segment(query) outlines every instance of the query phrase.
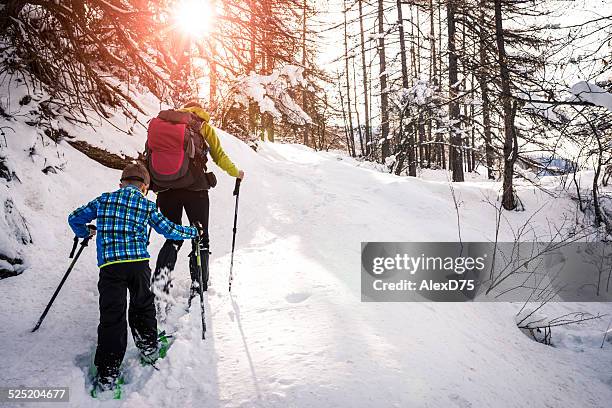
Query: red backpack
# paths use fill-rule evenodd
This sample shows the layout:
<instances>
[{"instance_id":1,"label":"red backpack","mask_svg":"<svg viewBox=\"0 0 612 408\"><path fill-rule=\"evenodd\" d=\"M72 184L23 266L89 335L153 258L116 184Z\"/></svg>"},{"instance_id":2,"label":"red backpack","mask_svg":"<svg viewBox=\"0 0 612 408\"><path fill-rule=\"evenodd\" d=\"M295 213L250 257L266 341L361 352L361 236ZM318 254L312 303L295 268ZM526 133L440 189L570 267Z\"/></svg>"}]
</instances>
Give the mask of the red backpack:
<instances>
[{"instance_id":1,"label":"red backpack","mask_svg":"<svg viewBox=\"0 0 612 408\"><path fill-rule=\"evenodd\" d=\"M164 110L149 122L147 140L145 146L145 159L151 178L150 189L155 192L168 189L177 189L181 188L193 190L209 189L210 184L205 176L208 146L199 131L204 121L192 112L182 112L174 110Z\"/></svg>"}]
</instances>

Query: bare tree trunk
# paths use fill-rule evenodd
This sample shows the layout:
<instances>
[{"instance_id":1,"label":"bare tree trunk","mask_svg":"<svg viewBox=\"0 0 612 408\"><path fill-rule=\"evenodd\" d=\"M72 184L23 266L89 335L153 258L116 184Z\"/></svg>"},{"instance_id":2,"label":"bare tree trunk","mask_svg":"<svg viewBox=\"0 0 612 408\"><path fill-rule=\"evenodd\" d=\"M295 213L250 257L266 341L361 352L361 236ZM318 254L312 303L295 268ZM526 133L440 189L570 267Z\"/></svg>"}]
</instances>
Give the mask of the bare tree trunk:
<instances>
[{"instance_id":1,"label":"bare tree trunk","mask_svg":"<svg viewBox=\"0 0 612 408\"><path fill-rule=\"evenodd\" d=\"M471 146L471 166L474 172L477 170L477 153L475 141L476 135L476 129L475 108L475 104L470 102L470 120L471 124L470 128ZM471 69L470 76L470 85L469 89L473 91L478 85L476 77L476 69ZM471 51L472 58L476 58L478 45L477 41L472 41L472 53Z\"/></svg>"},{"instance_id":2,"label":"bare tree trunk","mask_svg":"<svg viewBox=\"0 0 612 408\"><path fill-rule=\"evenodd\" d=\"M438 61L438 78L437 83L440 87L440 92L442 89L442 69L443 65L442 56L442 31L442 1L438 1L437 9L438 13L438 53L437 57ZM447 162L446 155L446 149L444 143L444 138L442 132L437 134L438 145L440 148L440 156L442 168L446 169ZM449 152L450 154L450 147Z\"/></svg>"},{"instance_id":3,"label":"bare tree trunk","mask_svg":"<svg viewBox=\"0 0 612 408\"><path fill-rule=\"evenodd\" d=\"M420 51L421 49L421 37L420 32L421 34L420 26L421 28L420 17L419 7L417 3L415 6L416 14L416 25L419 29L416 32L416 62L417 60L416 71L417 75L414 76L420 79L421 67ZM410 23L414 24L414 20Z\"/></svg>"},{"instance_id":4,"label":"bare tree trunk","mask_svg":"<svg viewBox=\"0 0 612 408\"><path fill-rule=\"evenodd\" d=\"M433 0L429 0L429 14L430 20L429 29L430 27L429 41L431 50L430 55L430 65L429 78L434 87L438 87L437 59L436 42L437 44L435 29L435 10ZM441 166L442 162L441 158L443 146L441 143L440 136L433 133L433 121L430 116L428 119L428 125L429 139L436 142L431 149L433 152L433 157L432 161L434 161ZM436 128L439 128L439 124L436 119Z\"/></svg>"},{"instance_id":5,"label":"bare tree trunk","mask_svg":"<svg viewBox=\"0 0 612 408\"><path fill-rule=\"evenodd\" d=\"M435 86L437 84L437 76L436 53L436 48L435 25L435 15L434 11L433 0L429 0L430 16L430 36L429 40L431 49L430 60L430 77Z\"/></svg>"},{"instance_id":6,"label":"bare tree trunk","mask_svg":"<svg viewBox=\"0 0 612 408\"><path fill-rule=\"evenodd\" d=\"M304 69L304 77L306 77L306 45L307 23L307 0L303 0L302 42L302 66ZM303 144L308 147L309 144L309 140L310 124L306 123L303 129ZM303 88L302 93L302 108L306 113L307 109L307 90Z\"/></svg>"},{"instance_id":7,"label":"bare tree trunk","mask_svg":"<svg viewBox=\"0 0 612 408\"><path fill-rule=\"evenodd\" d=\"M346 84L347 109L351 150L351 154L354 158L356 155L354 144L355 137L354 136L354 131L352 119L351 97L350 86L350 75L348 57L348 49L347 16L347 12L346 1L344 1L344 46L345 54L344 52Z\"/></svg>"},{"instance_id":8,"label":"bare tree trunk","mask_svg":"<svg viewBox=\"0 0 612 408\"><path fill-rule=\"evenodd\" d=\"M372 138L371 134L370 113L368 89L368 78L366 66L366 58L365 45L364 32L363 19L362 0L358 0L359 12L360 36L362 67L362 77L364 92L365 127L365 152L366 156L370 156L370 145Z\"/></svg>"},{"instance_id":9,"label":"bare tree trunk","mask_svg":"<svg viewBox=\"0 0 612 408\"><path fill-rule=\"evenodd\" d=\"M326 125L326 113L327 115L329 105L328 100L328 95L329 94L325 93L324 98L324 105L325 107L323 111L323 115L321 115L321 122L319 139L321 148L325 145Z\"/></svg>"},{"instance_id":10,"label":"bare tree trunk","mask_svg":"<svg viewBox=\"0 0 612 408\"><path fill-rule=\"evenodd\" d=\"M408 127L412 130L410 133L413 139L414 153L413 151L414 161L414 166L423 168L423 160L424 156L423 151L423 141L419 131L418 121L420 118L420 111L417 117L417 121L411 120ZM410 39L411 37L410 52L411 74L413 78L418 78L417 59L414 45L415 39L415 22L413 4L410 4Z\"/></svg>"},{"instance_id":11,"label":"bare tree trunk","mask_svg":"<svg viewBox=\"0 0 612 408\"><path fill-rule=\"evenodd\" d=\"M397 14L397 21L399 34L400 46L400 54L402 74L402 86L407 89L409 86L408 71L406 54L405 37L403 21L402 2L401 0L396 0Z\"/></svg>"},{"instance_id":12,"label":"bare tree trunk","mask_svg":"<svg viewBox=\"0 0 612 408\"><path fill-rule=\"evenodd\" d=\"M607 225L606 221L603 214L599 203L598 192L598 185L599 179L601 172L602 163L601 156L603 152L600 148L598 155L598 160L593 180L592 187L592 195L595 217L595 226L599 227L603 221ZM601 149L601 143L598 136L596 136L600 147Z\"/></svg>"},{"instance_id":13,"label":"bare tree trunk","mask_svg":"<svg viewBox=\"0 0 612 408\"><path fill-rule=\"evenodd\" d=\"M507 65L507 57L505 49L505 42L503 30L502 13L502 0L494 0L495 12L495 28L498 57L498 61L501 77L501 87L502 93L501 98L504 116L504 148L503 146L504 158L503 193L502 202L503 207L507 210L513 210L516 206L513 185L514 164L518 156L518 147L515 142L516 138L516 134L514 126L514 119L516 112L516 104L513 105L511 97L511 88L509 72Z\"/></svg>"},{"instance_id":14,"label":"bare tree trunk","mask_svg":"<svg viewBox=\"0 0 612 408\"><path fill-rule=\"evenodd\" d=\"M602 211L599 201L599 194L598 188L599 180L603 163L602 162L602 157L607 148L602 145L602 141L597 129L593 124L593 123L587 120L595 138L596 138L598 148L597 155L597 167L596 165L592 186L592 195L595 217L595 226L598 227L603 223L607 233L612 233L612 225Z\"/></svg>"},{"instance_id":15,"label":"bare tree trunk","mask_svg":"<svg viewBox=\"0 0 612 408\"><path fill-rule=\"evenodd\" d=\"M486 0L480 0L480 5L479 24L481 28L479 42L479 60L480 68L478 74L479 85L481 93L482 101L483 131L483 135L485 143L485 153L488 179L495 179L493 165L494 167L494 153L492 145L490 107L489 92L486 75L488 63L486 51L486 34L483 28L485 23Z\"/></svg>"},{"instance_id":16,"label":"bare tree trunk","mask_svg":"<svg viewBox=\"0 0 612 408\"><path fill-rule=\"evenodd\" d=\"M356 115L358 132L360 145L360 156L364 156L364 147L363 134L361 126L359 110L358 101L357 86L356 75L355 62L355 58L352 56L353 79L354 97L354 106Z\"/></svg>"},{"instance_id":17,"label":"bare tree trunk","mask_svg":"<svg viewBox=\"0 0 612 408\"><path fill-rule=\"evenodd\" d=\"M352 154L351 149L349 138L349 133L347 128L348 126L347 121L347 117L345 109L344 100L342 90L341 78L339 72L338 75L337 79L341 105L344 124L345 134L346 141L348 154L350 155Z\"/></svg>"},{"instance_id":18,"label":"bare tree trunk","mask_svg":"<svg viewBox=\"0 0 612 408\"><path fill-rule=\"evenodd\" d=\"M441 7L442 1L438 1L438 30L439 34L438 39L438 68L439 66L438 75L438 84L442 85L442 31L442 10L441 12L442 6Z\"/></svg>"},{"instance_id":19,"label":"bare tree trunk","mask_svg":"<svg viewBox=\"0 0 612 408\"><path fill-rule=\"evenodd\" d=\"M412 120L407 126L407 132L410 136L409 137L409 147L408 154L409 164L408 168L409 172L409 176L417 177L417 162L415 140L415 128L414 123Z\"/></svg>"},{"instance_id":20,"label":"bare tree trunk","mask_svg":"<svg viewBox=\"0 0 612 408\"><path fill-rule=\"evenodd\" d=\"M373 88L372 84L373 78L373 69L372 65L373 61L373 57L370 61L368 66L370 74L368 78L369 102L369 112L372 113L373 109ZM370 145L370 157L374 160L376 160L377 150L377 144L374 143L373 138L373 132L371 129L370 134L372 137ZM376 22L374 22L373 29L374 33L376 29ZM375 40L369 40L376 45ZM368 48L373 49L373 45Z\"/></svg>"},{"instance_id":21,"label":"bare tree trunk","mask_svg":"<svg viewBox=\"0 0 612 408\"><path fill-rule=\"evenodd\" d=\"M410 7L411 13L411 48L412 66L413 78L420 78L420 36L418 28L415 36L415 19L416 21L416 27L420 27L418 6L414 8L412 4ZM418 141L418 161L421 168L426 167L427 154L427 150L425 142L425 126L424 126L422 109L419 107L416 126L414 126L415 132L415 137ZM416 9L416 19L415 17L415 13L414 9ZM416 49L415 46L415 41L416 43Z\"/></svg>"},{"instance_id":22,"label":"bare tree trunk","mask_svg":"<svg viewBox=\"0 0 612 408\"><path fill-rule=\"evenodd\" d=\"M424 167L429 167L428 156L428 151L425 136L426 138L424 117L422 108L419 108L417 119L418 122L417 125L418 136L421 154L421 167L426 168Z\"/></svg>"},{"instance_id":23,"label":"bare tree trunk","mask_svg":"<svg viewBox=\"0 0 612 408\"><path fill-rule=\"evenodd\" d=\"M266 44L265 53L263 56L262 67L265 75L270 75L273 71L275 62L274 60L274 56L271 51L273 47L271 43L274 39L265 31L264 40L264 44ZM262 114L262 124L263 130L269 141L274 142L275 138L275 128L274 119L270 113L266 112ZM262 4L265 15L270 16L272 15L272 0L263 0Z\"/></svg>"},{"instance_id":24,"label":"bare tree trunk","mask_svg":"<svg viewBox=\"0 0 612 408\"><path fill-rule=\"evenodd\" d=\"M384 0L378 0L378 32L379 36L378 41L378 48L380 71L381 112L381 135L382 139L381 156L381 163L384 163L386 158L389 156L389 142L388 138L389 134L388 101L387 79L386 66L384 19Z\"/></svg>"},{"instance_id":25,"label":"bare tree trunk","mask_svg":"<svg viewBox=\"0 0 612 408\"><path fill-rule=\"evenodd\" d=\"M415 48L414 44L415 40L415 30L414 15L413 6L414 5L410 4L410 19L411 23L410 27L411 31L410 33L411 39L410 47L411 63L412 70L411 70L413 77L417 77L417 64Z\"/></svg>"},{"instance_id":26,"label":"bare tree trunk","mask_svg":"<svg viewBox=\"0 0 612 408\"><path fill-rule=\"evenodd\" d=\"M449 68L449 110L450 132L449 165L452 172L452 178L454 182L464 182L464 177L462 155L462 135L460 127L460 108L457 100L458 62L455 40L456 31L455 24L456 0L448 0L447 5L447 9Z\"/></svg>"},{"instance_id":27,"label":"bare tree trunk","mask_svg":"<svg viewBox=\"0 0 612 408\"><path fill-rule=\"evenodd\" d=\"M472 171L476 171L476 158L475 135L475 130L474 109L474 105L470 103L470 134L471 140L470 144L471 148L471 155L470 153ZM476 83L473 79L471 83Z\"/></svg>"},{"instance_id":28,"label":"bare tree trunk","mask_svg":"<svg viewBox=\"0 0 612 408\"><path fill-rule=\"evenodd\" d=\"M463 138L464 152L464 168L468 173L472 172L472 156L473 150L470 144L470 139L467 133L464 133L465 137ZM463 116L465 119L465 128L470 129L472 125L471 116L469 113L469 109L468 104L464 103L463 106ZM467 52L466 47L466 28L465 24L462 24L461 37L461 51L462 55L466 55ZM470 85L468 82L468 72L466 68L465 61L461 60L461 67L464 83L464 89L471 89ZM474 104L469 104L472 109Z\"/></svg>"},{"instance_id":29,"label":"bare tree trunk","mask_svg":"<svg viewBox=\"0 0 612 408\"><path fill-rule=\"evenodd\" d=\"M409 82L406 50L402 6L401 0L396 0L400 45L400 55L402 71L402 86L407 89L409 86ZM415 139L414 134L411 130L414 127L405 126L401 120L400 139L401 146L405 146L408 150L407 155L409 160L408 171L409 176L413 176L416 177L416 163L414 155L414 143ZM408 140L408 143L402 143L401 139L405 136Z\"/></svg>"},{"instance_id":30,"label":"bare tree trunk","mask_svg":"<svg viewBox=\"0 0 612 408\"><path fill-rule=\"evenodd\" d=\"M253 73L256 72L256 67L257 63L256 56L256 46L254 38L254 34L257 26L255 4L255 0L249 0L249 7L250 17L249 24L253 35L250 41L250 50L249 73ZM258 112L257 103L250 100L248 109L249 111L249 130L253 136L255 135L257 130L257 122Z\"/></svg>"}]
</instances>

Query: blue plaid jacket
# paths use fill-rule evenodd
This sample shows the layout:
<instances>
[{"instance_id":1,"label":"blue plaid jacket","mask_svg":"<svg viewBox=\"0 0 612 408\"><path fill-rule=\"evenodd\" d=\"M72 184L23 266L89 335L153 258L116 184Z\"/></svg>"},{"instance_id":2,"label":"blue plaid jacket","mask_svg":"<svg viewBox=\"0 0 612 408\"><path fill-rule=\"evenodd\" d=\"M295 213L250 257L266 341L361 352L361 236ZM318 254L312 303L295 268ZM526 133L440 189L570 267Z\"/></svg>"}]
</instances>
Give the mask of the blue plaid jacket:
<instances>
[{"instance_id":1,"label":"blue plaid jacket","mask_svg":"<svg viewBox=\"0 0 612 408\"><path fill-rule=\"evenodd\" d=\"M174 224L158 211L154 202L147 200L136 186L129 185L114 192L103 194L87 204L77 209L69 215L68 222L77 237L85 239L89 234L86 224L96 219L97 232L96 241L98 266L102 267L114 263L147 260L151 257L147 250L148 233L147 224L167 239L178 240L191 239L197 236L197 228Z\"/></svg>"}]
</instances>

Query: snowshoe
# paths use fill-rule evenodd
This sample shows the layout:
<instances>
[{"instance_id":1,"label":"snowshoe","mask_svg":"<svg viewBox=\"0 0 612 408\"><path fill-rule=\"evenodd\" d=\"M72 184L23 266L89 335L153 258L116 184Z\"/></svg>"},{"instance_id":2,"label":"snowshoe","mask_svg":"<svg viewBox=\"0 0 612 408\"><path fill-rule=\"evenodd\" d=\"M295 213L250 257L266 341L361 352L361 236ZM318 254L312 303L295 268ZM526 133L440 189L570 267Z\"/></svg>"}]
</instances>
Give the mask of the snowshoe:
<instances>
[{"instance_id":1,"label":"snowshoe","mask_svg":"<svg viewBox=\"0 0 612 408\"><path fill-rule=\"evenodd\" d=\"M91 397L101 400L108 400L113 399L117 400L121 399L122 395L122 386L124 383L123 375L122 377L121 375L113 381L109 382L103 381L98 377L96 376L93 381L93 386L90 392Z\"/></svg>"},{"instance_id":2,"label":"snowshoe","mask_svg":"<svg viewBox=\"0 0 612 408\"><path fill-rule=\"evenodd\" d=\"M169 335L164 331L158 332L157 347L153 352L147 353L143 353L141 350L140 361L142 366L150 365L154 367L157 360L165 358L168 350L171 344L169 339L174 336Z\"/></svg>"},{"instance_id":3,"label":"snowshoe","mask_svg":"<svg viewBox=\"0 0 612 408\"><path fill-rule=\"evenodd\" d=\"M121 373L115 378L101 378L98 374L97 367L91 362L89 373L89 379L92 384L92 388L90 391L90 395L94 398L102 400L117 399L121 399L122 393L122 386L124 383L124 378Z\"/></svg>"}]
</instances>

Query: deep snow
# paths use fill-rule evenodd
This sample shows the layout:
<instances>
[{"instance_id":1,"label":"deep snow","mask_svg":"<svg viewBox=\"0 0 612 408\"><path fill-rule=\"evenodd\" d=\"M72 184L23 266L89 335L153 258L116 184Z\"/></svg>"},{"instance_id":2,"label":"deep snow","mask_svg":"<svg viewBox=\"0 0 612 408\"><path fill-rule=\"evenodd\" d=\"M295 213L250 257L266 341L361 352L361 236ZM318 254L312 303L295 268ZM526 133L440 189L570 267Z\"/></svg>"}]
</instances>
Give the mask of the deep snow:
<instances>
[{"instance_id":1,"label":"deep snow","mask_svg":"<svg viewBox=\"0 0 612 408\"><path fill-rule=\"evenodd\" d=\"M554 348L534 342L515 327L514 316L520 305L508 304L360 303L360 241L454 241L458 239L455 210L449 185L443 178L428 181L385 174L338 153L315 152L300 145L263 144L257 153L234 137L221 133L222 144L232 159L248 174L242 186L232 296L227 290L233 211L233 180L217 171L220 183L211 193L211 287L207 299L208 338L201 342L199 307L186 314L183 309L188 288L187 248L181 251L173 292L177 302L164 327L178 336L167 358L159 364L160 371L133 366L126 400L99 403L86 394L84 367L95 342L98 315L94 245L87 248L38 333L29 333L66 269L72 237L65 219L73 208L118 185L119 172L102 167L63 142L57 146L22 123L12 122L16 137L10 135L2 152L22 182L0 183L0 199L12 198L28 223L34 243L21 249L29 267L21 276L0 280L0 339L0 386L70 386L70 407L101 406L154 407L607 407L612 399L612 343L599 348L608 320L553 331ZM499 183L475 180L453 186L460 206L462 239L479 241L493 239ZM559 223L564 214L572 214L573 204L567 199L554 199L538 189L525 185L519 191L528 211L504 213L500 240L513 240L513 232L539 210L531 224L534 235L548 234L550 222ZM547 309L553 316L576 310L612 313L610 304L558 304ZM104 137L85 136L116 152L125 136L104 127ZM9 226L2 223L4 246L16 246ZM51 162L63 170L45 175L39 170ZM154 258L163 241L154 235L150 249ZM554 177L543 180L551 186L558 182ZM143 141L129 141L129 150ZM128 355L136 353L130 339Z\"/></svg>"}]
</instances>

